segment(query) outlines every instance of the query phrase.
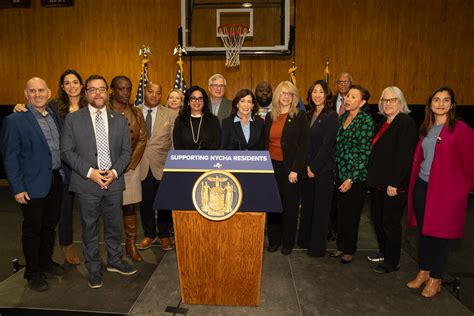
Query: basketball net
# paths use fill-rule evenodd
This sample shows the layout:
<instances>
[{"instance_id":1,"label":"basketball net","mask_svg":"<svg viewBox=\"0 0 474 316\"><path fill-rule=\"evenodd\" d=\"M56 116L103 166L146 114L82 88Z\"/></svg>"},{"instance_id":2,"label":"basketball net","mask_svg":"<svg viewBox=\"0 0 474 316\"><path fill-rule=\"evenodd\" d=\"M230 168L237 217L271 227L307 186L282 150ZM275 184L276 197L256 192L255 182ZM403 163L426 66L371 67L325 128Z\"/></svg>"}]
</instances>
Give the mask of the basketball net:
<instances>
[{"instance_id":1,"label":"basketball net","mask_svg":"<svg viewBox=\"0 0 474 316\"><path fill-rule=\"evenodd\" d=\"M239 55L246 36L249 32L249 28L245 26L236 24L226 24L218 27L218 33L221 38L226 49L226 60L225 67L229 68L238 66L240 63Z\"/></svg>"}]
</instances>

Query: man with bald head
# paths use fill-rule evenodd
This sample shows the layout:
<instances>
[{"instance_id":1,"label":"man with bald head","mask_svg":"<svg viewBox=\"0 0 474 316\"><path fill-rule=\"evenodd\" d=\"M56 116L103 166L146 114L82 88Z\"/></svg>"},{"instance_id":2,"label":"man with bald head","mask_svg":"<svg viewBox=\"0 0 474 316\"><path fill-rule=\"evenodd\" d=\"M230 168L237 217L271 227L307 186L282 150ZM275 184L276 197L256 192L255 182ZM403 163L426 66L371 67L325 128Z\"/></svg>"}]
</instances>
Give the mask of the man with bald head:
<instances>
[{"instance_id":1,"label":"man with bald head","mask_svg":"<svg viewBox=\"0 0 474 316\"><path fill-rule=\"evenodd\" d=\"M146 146L140 165L142 185L142 200L140 206L141 217L144 234L144 238L139 244L137 248L141 250L147 249L159 238L161 242L162 249L166 251L173 248L170 239L171 210L158 210L155 219L155 211L153 207L154 200L163 174L163 169L169 150L173 148L172 138L174 125L178 112L170 109L159 104L161 99L161 85L151 82L146 85L144 96L144 104L140 105L147 127L148 140Z\"/></svg>"},{"instance_id":2,"label":"man with bald head","mask_svg":"<svg viewBox=\"0 0 474 316\"><path fill-rule=\"evenodd\" d=\"M60 121L56 112L47 106L47 102L52 93L44 80L40 78L34 77L27 81L24 92L27 100L27 107L29 111L14 113L4 119L2 130L2 143L3 161L10 188L15 199L20 204L24 219L22 229L22 244L26 265L24 276L28 281L29 288L36 291L46 291L49 287L44 274L62 275L63 271L59 264L52 261L53 247L56 234L55 230L60 214L62 182L60 172L61 165L60 154Z\"/></svg>"},{"instance_id":3,"label":"man with bald head","mask_svg":"<svg viewBox=\"0 0 474 316\"><path fill-rule=\"evenodd\" d=\"M272 105L271 106L273 94L272 93L272 87L270 83L266 81L262 81L257 84L255 90L255 95L258 107L257 111L257 115L261 117L264 120L267 114L267 113L271 111Z\"/></svg>"}]
</instances>

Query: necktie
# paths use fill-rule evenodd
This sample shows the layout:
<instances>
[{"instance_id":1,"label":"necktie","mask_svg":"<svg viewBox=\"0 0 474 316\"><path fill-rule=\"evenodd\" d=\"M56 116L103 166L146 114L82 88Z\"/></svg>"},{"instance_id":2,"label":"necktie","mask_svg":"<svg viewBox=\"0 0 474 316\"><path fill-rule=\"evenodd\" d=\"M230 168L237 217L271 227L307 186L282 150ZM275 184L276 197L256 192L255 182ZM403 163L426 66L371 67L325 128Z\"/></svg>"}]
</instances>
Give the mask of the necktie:
<instances>
[{"instance_id":1,"label":"necktie","mask_svg":"<svg viewBox=\"0 0 474 316\"><path fill-rule=\"evenodd\" d=\"M98 158L98 166L100 170L109 170L112 165L110 155L109 147L105 125L103 118L101 114L101 111L97 111L95 119L96 133L96 138Z\"/></svg>"},{"instance_id":2,"label":"necktie","mask_svg":"<svg viewBox=\"0 0 474 316\"><path fill-rule=\"evenodd\" d=\"M340 107L339 109L339 113L338 111L339 116L343 114L345 112L344 105L344 98L342 95L341 100Z\"/></svg>"},{"instance_id":3,"label":"necktie","mask_svg":"<svg viewBox=\"0 0 474 316\"><path fill-rule=\"evenodd\" d=\"M149 109L146 116L145 120L147 128L147 138L149 139L151 137L152 129L152 111L154 110Z\"/></svg>"}]
</instances>

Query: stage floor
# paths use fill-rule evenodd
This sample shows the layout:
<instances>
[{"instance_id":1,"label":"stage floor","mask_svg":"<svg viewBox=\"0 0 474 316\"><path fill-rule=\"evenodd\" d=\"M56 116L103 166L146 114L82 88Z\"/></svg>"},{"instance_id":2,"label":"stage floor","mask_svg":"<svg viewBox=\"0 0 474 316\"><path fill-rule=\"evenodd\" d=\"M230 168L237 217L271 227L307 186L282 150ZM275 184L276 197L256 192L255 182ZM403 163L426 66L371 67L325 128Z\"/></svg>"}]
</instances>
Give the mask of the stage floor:
<instances>
[{"instance_id":1,"label":"stage floor","mask_svg":"<svg viewBox=\"0 0 474 316\"><path fill-rule=\"evenodd\" d=\"M143 252L144 261L136 265L140 272L133 276L125 276L104 272L104 286L96 291L87 287L87 274L84 266L67 267L65 276L48 279L51 289L42 293L30 291L21 271L11 276L11 259L18 258L23 261L21 250L21 210L7 194L5 187L0 187L0 229L2 237L0 243L2 255L0 261L0 315L78 315L97 314L168 315L185 313L191 315L374 315L384 314L397 315L415 314L426 315L472 315L472 300L474 289L472 276L473 238L474 234L472 204L471 199L465 240L454 245L449 258L448 272L459 275L461 280L461 301L456 299L445 287L435 299L424 299L418 290L408 290L404 284L416 274L417 266L414 256L416 252L416 231L407 231L403 247L400 271L381 275L372 271L375 265L367 261L366 256L377 247L370 223L366 205L361 221L359 237L359 249L353 262L347 265L340 264L338 258L309 258L304 250L295 249L290 256L284 256L279 253L264 253L260 307L237 307L181 304L178 275L175 251L163 252L158 244ZM79 218L75 211L75 248L81 253ZM63 263L62 251L56 246L54 259ZM101 244L102 258L105 258L105 250ZM335 246L333 242L327 245L332 250Z\"/></svg>"}]
</instances>

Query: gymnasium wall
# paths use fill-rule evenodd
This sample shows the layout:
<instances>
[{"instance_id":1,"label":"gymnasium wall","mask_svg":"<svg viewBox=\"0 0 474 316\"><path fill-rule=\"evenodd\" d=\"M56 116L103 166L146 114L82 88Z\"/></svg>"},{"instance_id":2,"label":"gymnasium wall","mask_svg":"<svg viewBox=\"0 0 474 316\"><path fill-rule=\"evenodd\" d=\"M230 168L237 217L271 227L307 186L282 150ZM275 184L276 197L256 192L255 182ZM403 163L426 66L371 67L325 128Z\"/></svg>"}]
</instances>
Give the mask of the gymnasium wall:
<instances>
[{"instance_id":1,"label":"gymnasium wall","mask_svg":"<svg viewBox=\"0 0 474 316\"><path fill-rule=\"evenodd\" d=\"M472 16L474 0L296 0L296 45L297 85L305 96L307 88L313 80L322 78L326 61L330 61L331 85L335 89L335 75L344 69L352 73L355 82L366 86L372 93L371 103L376 103L382 89L389 85L398 85L405 93L409 104L421 104L435 87L446 83L455 89L459 104L474 104L473 76L474 72L473 54L474 22ZM179 0L76 0L73 8L42 8L39 0L33 0L31 9L0 9L0 104L11 104L24 100L23 91L25 81L32 76L40 76L47 80L55 96L60 73L67 68L77 69L85 77L93 73L103 74L109 81L114 75L123 74L131 78L135 87L141 70L138 48L143 44L150 45L153 51L149 68L150 79L163 83L165 92L172 87L177 67L172 52L177 43L177 29L180 23ZM287 80L290 56L241 57L241 66L235 69L225 69L223 56L185 57L185 77L189 84L192 67L192 83L207 86L207 77L217 72L224 74L228 81L228 98L240 88L247 87L253 88L260 80L269 80L274 87L282 80Z\"/></svg>"}]
</instances>

